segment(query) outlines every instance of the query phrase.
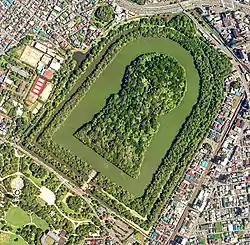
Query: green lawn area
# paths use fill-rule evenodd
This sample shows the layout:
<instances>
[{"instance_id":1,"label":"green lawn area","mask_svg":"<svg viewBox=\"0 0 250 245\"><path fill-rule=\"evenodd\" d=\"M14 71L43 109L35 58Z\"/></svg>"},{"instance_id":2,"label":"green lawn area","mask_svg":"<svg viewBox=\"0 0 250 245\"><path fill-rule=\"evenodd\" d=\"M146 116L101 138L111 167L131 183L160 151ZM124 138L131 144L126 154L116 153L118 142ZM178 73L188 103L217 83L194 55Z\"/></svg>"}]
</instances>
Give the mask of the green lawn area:
<instances>
[{"instance_id":1,"label":"green lawn area","mask_svg":"<svg viewBox=\"0 0 250 245\"><path fill-rule=\"evenodd\" d=\"M16 235L12 234L4 233L5 232L0 232L0 244L3 245L27 245L27 243L21 238ZM15 241L13 240L17 238L17 239L19 240Z\"/></svg>"},{"instance_id":2,"label":"green lawn area","mask_svg":"<svg viewBox=\"0 0 250 245\"><path fill-rule=\"evenodd\" d=\"M39 227L44 231L50 228L49 227L49 226L46 221L43 220L35 214L32 214L32 222L38 227Z\"/></svg>"},{"instance_id":3,"label":"green lawn area","mask_svg":"<svg viewBox=\"0 0 250 245\"><path fill-rule=\"evenodd\" d=\"M217 222L216 224L216 228L217 232L222 232L223 231L222 224L221 222Z\"/></svg>"},{"instance_id":4,"label":"green lawn area","mask_svg":"<svg viewBox=\"0 0 250 245\"><path fill-rule=\"evenodd\" d=\"M30 222L30 217L24 210L19 207L16 207L12 206L8 211L6 215L6 220L10 225L17 226L21 226L26 224Z\"/></svg>"},{"instance_id":5,"label":"green lawn area","mask_svg":"<svg viewBox=\"0 0 250 245\"><path fill-rule=\"evenodd\" d=\"M31 171L28 169L27 172L29 174L29 178L33 181L35 181L33 182L39 186L41 186L41 182L47 178L47 174L45 177L41 178L37 178L33 176Z\"/></svg>"},{"instance_id":6,"label":"green lawn area","mask_svg":"<svg viewBox=\"0 0 250 245\"><path fill-rule=\"evenodd\" d=\"M201 238L201 243L202 245L206 245L206 237L205 236Z\"/></svg>"},{"instance_id":7,"label":"green lawn area","mask_svg":"<svg viewBox=\"0 0 250 245\"><path fill-rule=\"evenodd\" d=\"M145 187L151 182L152 175L161 162L161 161L186 118L190 114L192 107L197 101L199 86L199 76L197 71L194 66L193 59L189 52L184 49L177 43L165 38L140 38L126 45L118 54L111 64L101 74L90 90L70 115L53 137L56 143L62 145L76 155L90 163L96 170L101 172L113 181L122 186L130 192L138 196L142 194ZM101 110L110 94L115 93L120 89L122 79L126 66L140 54L154 52L166 54L175 57L178 61L186 70L187 84L187 91L179 107L167 114L161 117L159 121L161 126L148 147L141 169L140 175L137 179L131 178L111 163L107 161L88 147L76 139L73 135L75 131L85 123L91 120L95 114Z\"/></svg>"},{"instance_id":8,"label":"green lawn area","mask_svg":"<svg viewBox=\"0 0 250 245\"><path fill-rule=\"evenodd\" d=\"M220 239L221 238L221 234L215 234L215 239Z\"/></svg>"}]
</instances>

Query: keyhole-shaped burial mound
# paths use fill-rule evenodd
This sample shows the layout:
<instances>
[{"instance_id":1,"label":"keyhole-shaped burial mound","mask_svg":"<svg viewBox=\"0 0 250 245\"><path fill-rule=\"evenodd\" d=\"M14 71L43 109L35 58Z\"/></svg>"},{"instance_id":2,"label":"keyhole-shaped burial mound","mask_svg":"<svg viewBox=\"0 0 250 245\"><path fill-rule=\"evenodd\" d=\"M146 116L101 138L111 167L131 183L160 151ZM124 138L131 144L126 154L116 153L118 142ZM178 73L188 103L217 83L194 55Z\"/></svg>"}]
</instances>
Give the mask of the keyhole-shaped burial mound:
<instances>
[{"instance_id":1,"label":"keyhole-shaped burial mound","mask_svg":"<svg viewBox=\"0 0 250 245\"><path fill-rule=\"evenodd\" d=\"M73 135L108 161L115 165L131 177L135 178L139 176L141 167L145 153L153 137L157 132L160 125L158 121L160 117L176 108L180 104L185 93L187 83L185 71L175 58L164 54L152 53L147 53L137 57L127 67L121 82L121 89L116 93L111 95L107 98L105 106L91 120L76 131Z\"/></svg>"}]
</instances>

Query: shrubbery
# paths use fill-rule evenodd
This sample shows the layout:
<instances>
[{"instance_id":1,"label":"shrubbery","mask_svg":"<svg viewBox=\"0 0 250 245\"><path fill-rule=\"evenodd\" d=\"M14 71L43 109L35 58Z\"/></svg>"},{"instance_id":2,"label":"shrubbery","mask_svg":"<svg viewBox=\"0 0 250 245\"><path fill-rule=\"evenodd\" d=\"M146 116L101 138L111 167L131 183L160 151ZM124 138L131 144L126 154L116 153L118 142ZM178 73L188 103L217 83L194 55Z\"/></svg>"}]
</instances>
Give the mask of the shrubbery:
<instances>
[{"instance_id":1,"label":"shrubbery","mask_svg":"<svg viewBox=\"0 0 250 245\"><path fill-rule=\"evenodd\" d=\"M96 25L97 23L97 26L104 25L105 25L112 21L114 17L114 11L112 6L107 4L103 4L105 5L98 6L96 10L95 9L94 18L95 16L94 21Z\"/></svg>"}]
</instances>

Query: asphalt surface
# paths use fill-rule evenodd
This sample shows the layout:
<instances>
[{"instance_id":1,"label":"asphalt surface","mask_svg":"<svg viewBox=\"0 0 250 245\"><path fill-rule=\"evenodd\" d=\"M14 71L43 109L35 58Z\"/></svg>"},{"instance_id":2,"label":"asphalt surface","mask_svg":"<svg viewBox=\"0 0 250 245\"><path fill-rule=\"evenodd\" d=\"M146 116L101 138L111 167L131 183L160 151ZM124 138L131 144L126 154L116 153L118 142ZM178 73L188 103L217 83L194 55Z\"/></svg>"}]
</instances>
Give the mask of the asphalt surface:
<instances>
[{"instance_id":1,"label":"asphalt surface","mask_svg":"<svg viewBox=\"0 0 250 245\"><path fill-rule=\"evenodd\" d=\"M179 1L179 3L174 3L170 4L170 1L166 1L158 2L148 3L144 5L139 5L131 2L127 0L116 0L116 3L121 7L132 13L133 13L137 15L151 15L160 14L175 13L180 12L182 11L182 7L188 10L189 9L193 9L197 7L206 6L211 6L215 5L220 6L226 9L232 9L236 10L239 9L247 13L248 14L250 14L250 5L243 4L238 2L234 0L193 0ZM181 8L180 3L182 6Z\"/></svg>"}]
</instances>

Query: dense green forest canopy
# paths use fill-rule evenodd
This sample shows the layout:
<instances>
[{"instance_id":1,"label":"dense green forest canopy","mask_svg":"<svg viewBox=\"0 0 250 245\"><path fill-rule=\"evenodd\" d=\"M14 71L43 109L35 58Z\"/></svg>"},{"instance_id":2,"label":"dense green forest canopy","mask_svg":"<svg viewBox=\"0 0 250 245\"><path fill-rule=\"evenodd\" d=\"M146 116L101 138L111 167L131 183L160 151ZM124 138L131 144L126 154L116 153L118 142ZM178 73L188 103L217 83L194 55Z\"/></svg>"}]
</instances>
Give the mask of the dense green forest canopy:
<instances>
[{"instance_id":1,"label":"dense green forest canopy","mask_svg":"<svg viewBox=\"0 0 250 245\"><path fill-rule=\"evenodd\" d=\"M140 5L144 5L146 2L146 0L129 0L132 2L136 3Z\"/></svg>"},{"instance_id":2,"label":"dense green forest canopy","mask_svg":"<svg viewBox=\"0 0 250 245\"><path fill-rule=\"evenodd\" d=\"M114 16L114 11L112 6L107 4L103 5L102 5L98 7L97 8L94 14L95 20L104 25L108 23L113 20Z\"/></svg>"},{"instance_id":3,"label":"dense green forest canopy","mask_svg":"<svg viewBox=\"0 0 250 245\"><path fill-rule=\"evenodd\" d=\"M185 70L178 62L175 58L163 54L149 53L137 57L127 68L124 75L121 88L117 94L113 94L108 98L105 106L93 119L76 132L76 137L86 144L106 159L117 166L132 177L137 177L139 174L144 155L154 135L157 131L159 127L158 119L162 115L174 109L181 101L184 95L186 84Z\"/></svg>"},{"instance_id":4,"label":"dense green forest canopy","mask_svg":"<svg viewBox=\"0 0 250 245\"><path fill-rule=\"evenodd\" d=\"M69 208L77 212L78 210L79 212L79 210L83 204L83 201L81 197L77 196L69 196L68 198L67 196L66 202Z\"/></svg>"}]
</instances>

